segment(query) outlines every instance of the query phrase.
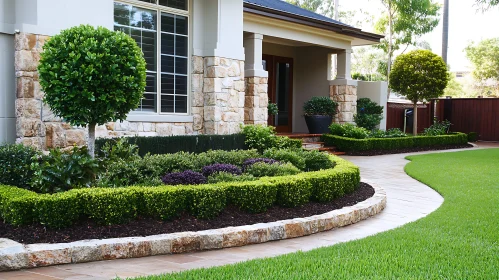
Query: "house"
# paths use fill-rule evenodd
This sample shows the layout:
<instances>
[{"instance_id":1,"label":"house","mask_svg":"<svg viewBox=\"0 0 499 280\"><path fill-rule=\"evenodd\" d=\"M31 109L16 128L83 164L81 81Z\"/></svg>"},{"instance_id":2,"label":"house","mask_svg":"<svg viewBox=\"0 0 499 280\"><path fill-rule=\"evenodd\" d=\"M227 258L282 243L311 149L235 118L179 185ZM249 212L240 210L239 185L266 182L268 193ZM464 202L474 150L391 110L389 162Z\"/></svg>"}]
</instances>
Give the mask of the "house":
<instances>
[{"instance_id":1,"label":"house","mask_svg":"<svg viewBox=\"0 0 499 280\"><path fill-rule=\"evenodd\" d=\"M130 113L126 121L106 124L97 128L97 137L136 135L229 134L238 132L241 124L268 124L267 103L272 102L278 103L279 113L274 124L280 132L307 132L302 113L302 104L313 96L329 96L340 103L337 122L352 122L356 106L358 82L351 79L350 66L352 47L379 43L382 36L364 31L278 0L35 0L0 0L0 141L15 141L44 149L86 143L86 130L65 123L54 115L42 101L43 95L38 81L36 69L44 42L63 29L82 24L89 24L122 31L133 37L142 49L147 63L147 84L143 99L138 109ZM380 87L371 88L365 83L365 93L379 95ZM334 54L337 58L337 74L334 80L331 68Z\"/></svg>"}]
</instances>

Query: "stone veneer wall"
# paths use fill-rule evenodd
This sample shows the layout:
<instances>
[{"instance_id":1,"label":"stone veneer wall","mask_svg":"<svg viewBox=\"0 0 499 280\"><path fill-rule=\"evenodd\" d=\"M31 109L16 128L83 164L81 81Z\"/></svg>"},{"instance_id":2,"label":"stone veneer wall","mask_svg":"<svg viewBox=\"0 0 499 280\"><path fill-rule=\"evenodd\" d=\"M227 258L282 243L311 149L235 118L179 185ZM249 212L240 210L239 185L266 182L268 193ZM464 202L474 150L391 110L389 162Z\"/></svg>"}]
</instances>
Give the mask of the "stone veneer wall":
<instances>
[{"instance_id":1,"label":"stone veneer wall","mask_svg":"<svg viewBox=\"0 0 499 280\"><path fill-rule=\"evenodd\" d=\"M216 57L208 57L204 58L193 56L192 61L192 110L193 122L110 122L96 128L96 137L117 137L130 135L151 136L210 134L229 134L239 132L239 125L244 122L245 83L244 78L244 62ZM33 34L20 33L15 35L15 68L17 81L16 118L17 143L21 143L45 150L49 148L64 148L74 145L85 145L88 136L86 128L75 127L63 122L51 112L49 107L42 102L44 94L41 90L38 78L37 68L43 44L50 37Z\"/></svg>"},{"instance_id":2,"label":"stone veneer wall","mask_svg":"<svg viewBox=\"0 0 499 280\"><path fill-rule=\"evenodd\" d=\"M246 85L246 93L244 105L244 124L257 124L266 125L268 117L268 78L260 77L245 77Z\"/></svg>"},{"instance_id":3,"label":"stone veneer wall","mask_svg":"<svg viewBox=\"0 0 499 280\"><path fill-rule=\"evenodd\" d=\"M354 114L356 114L357 108L357 87L350 85L330 85L330 98L338 103L338 112L335 118L334 122L342 124L347 123L354 123Z\"/></svg>"},{"instance_id":4,"label":"stone veneer wall","mask_svg":"<svg viewBox=\"0 0 499 280\"><path fill-rule=\"evenodd\" d=\"M205 57L193 56L193 63L192 86L193 98L192 107L194 118L194 128L202 130L206 134L231 134L240 132L240 125L244 120L244 99L245 93L244 70L244 61L235 60L218 57Z\"/></svg>"}]
</instances>

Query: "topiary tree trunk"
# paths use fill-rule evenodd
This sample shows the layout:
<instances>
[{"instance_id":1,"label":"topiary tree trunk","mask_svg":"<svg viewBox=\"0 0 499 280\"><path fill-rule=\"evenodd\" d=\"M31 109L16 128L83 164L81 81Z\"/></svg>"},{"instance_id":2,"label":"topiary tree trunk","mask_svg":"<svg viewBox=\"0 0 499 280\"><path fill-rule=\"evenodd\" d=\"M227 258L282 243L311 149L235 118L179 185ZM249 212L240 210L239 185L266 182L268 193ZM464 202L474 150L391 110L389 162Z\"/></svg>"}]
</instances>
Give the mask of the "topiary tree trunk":
<instances>
[{"instance_id":1,"label":"topiary tree trunk","mask_svg":"<svg viewBox=\"0 0 499 280\"><path fill-rule=\"evenodd\" d=\"M89 134L88 137L88 151L92 158L95 158L95 129L96 125L95 123L91 123L90 125L89 123L88 130Z\"/></svg>"}]
</instances>

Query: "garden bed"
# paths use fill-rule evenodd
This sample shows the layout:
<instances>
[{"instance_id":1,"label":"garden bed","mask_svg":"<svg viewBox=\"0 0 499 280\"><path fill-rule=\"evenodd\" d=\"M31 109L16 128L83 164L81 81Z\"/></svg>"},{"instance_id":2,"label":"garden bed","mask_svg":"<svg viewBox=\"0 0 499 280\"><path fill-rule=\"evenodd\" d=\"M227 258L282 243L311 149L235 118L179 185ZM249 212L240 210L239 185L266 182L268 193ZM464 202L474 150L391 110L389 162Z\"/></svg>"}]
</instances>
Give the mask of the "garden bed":
<instances>
[{"instance_id":1,"label":"garden bed","mask_svg":"<svg viewBox=\"0 0 499 280\"><path fill-rule=\"evenodd\" d=\"M270 222L289 219L307 217L354 205L359 202L366 200L374 195L374 189L366 183L361 183L354 192L326 203L313 202L294 208L286 208L275 206L268 209L265 213L253 214L242 211L233 206L229 206L215 218L210 220L198 219L191 215L185 213L174 221L163 221L146 217L141 217L127 224L107 226L99 225L89 220L83 221L69 228L57 230L53 229L48 229L42 225L14 226L0 222L0 238L8 238L24 244L43 243L58 243L89 239L100 239L124 237L144 236L189 231L197 231Z\"/></svg>"}]
</instances>

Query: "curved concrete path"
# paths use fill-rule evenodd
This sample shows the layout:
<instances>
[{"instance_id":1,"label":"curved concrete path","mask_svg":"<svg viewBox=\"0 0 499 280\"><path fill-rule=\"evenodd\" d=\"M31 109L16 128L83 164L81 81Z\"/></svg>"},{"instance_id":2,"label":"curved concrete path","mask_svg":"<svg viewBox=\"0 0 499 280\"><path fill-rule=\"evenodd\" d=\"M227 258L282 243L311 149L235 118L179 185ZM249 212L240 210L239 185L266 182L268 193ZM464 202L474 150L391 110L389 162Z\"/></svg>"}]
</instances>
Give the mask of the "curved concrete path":
<instances>
[{"instance_id":1,"label":"curved concrete path","mask_svg":"<svg viewBox=\"0 0 499 280\"><path fill-rule=\"evenodd\" d=\"M404 166L409 162L403 158L409 154L396 154L371 157L362 157L344 156L344 158L353 162L360 167L363 180L369 182L377 183L387 191L387 206L383 212L372 218L357 223L353 225L303 237L235 248L174 255L155 256L136 259L128 259L64 265L9 272L0 273L0 279L111 279L117 276L124 278L129 277L160 274L198 268L225 265L257 258L271 257L301 250L304 251L362 238L381 232L392 229L421 218L436 210L443 202L443 198L429 187L409 177L404 171Z\"/></svg>"}]
</instances>

